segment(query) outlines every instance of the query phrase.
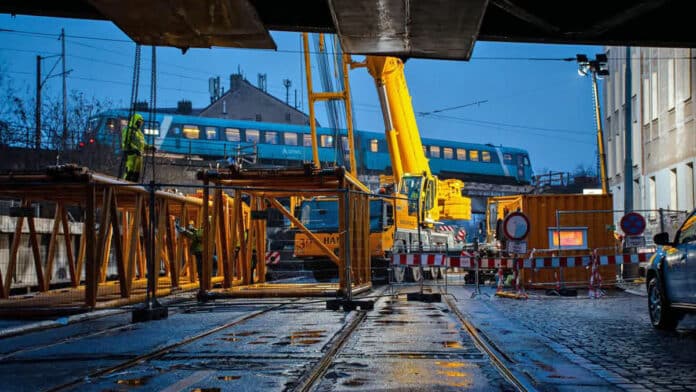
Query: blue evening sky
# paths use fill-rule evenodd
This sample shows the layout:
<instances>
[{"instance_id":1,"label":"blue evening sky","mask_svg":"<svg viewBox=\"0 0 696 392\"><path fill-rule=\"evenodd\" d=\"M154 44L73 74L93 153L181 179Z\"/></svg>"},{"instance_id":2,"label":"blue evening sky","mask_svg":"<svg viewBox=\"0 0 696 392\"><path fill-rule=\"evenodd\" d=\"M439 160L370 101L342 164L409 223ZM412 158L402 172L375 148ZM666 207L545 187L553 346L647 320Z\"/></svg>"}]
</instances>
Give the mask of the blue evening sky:
<instances>
[{"instance_id":1,"label":"blue evening sky","mask_svg":"<svg viewBox=\"0 0 696 392\"><path fill-rule=\"evenodd\" d=\"M537 173L544 168L556 171L571 171L580 164L593 167L596 161L596 138L590 78L578 76L576 63L551 59L574 58L576 53L585 53L592 57L603 49L596 46L581 46L478 42L470 62L410 59L406 65L406 74L415 112L428 112L481 101L488 102L417 117L421 135L426 137L518 147L528 150L533 167ZM0 69L9 75L14 87L34 94L36 55L59 55L61 45L57 38L61 28L66 30L67 67L72 70L67 82L69 90L77 90L100 99L108 99L118 106L126 106L130 98L134 45L125 34L110 22L38 17L0 15ZM180 99L190 99L196 108L209 104L208 77L219 76L225 89L229 89L229 75L239 69L255 85L258 73L266 73L268 92L285 100L284 78L292 80L290 103L294 104L294 89L299 96L306 94L300 33L271 32L279 51L219 48L191 49L184 55L176 48L158 48L158 106L175 106ZM383 123L373 81L364 68L350 71L357 129L383 131ZM140 99L149 99L150 48L143 46ZM60 77L47 80L46 94L56 96L61 92ZM322 124L328 124L322 104L317 117ZM44 73L53 66L55 59L44 60ZM43 33L47 36L3 31L1 29ZM303 111L307 111L306 98L302 97Z\"/></svg>"}]
</instances>

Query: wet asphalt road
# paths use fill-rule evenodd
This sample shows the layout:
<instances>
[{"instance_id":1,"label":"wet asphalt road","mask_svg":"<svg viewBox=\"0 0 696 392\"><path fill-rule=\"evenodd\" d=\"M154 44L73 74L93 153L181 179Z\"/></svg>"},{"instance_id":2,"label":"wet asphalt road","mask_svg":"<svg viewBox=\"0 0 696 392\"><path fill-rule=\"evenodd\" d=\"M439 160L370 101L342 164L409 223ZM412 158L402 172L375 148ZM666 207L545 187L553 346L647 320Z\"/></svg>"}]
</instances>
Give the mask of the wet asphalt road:
<instances>
[{"instance_id":1,"label":"wet asphalt road","mask_svg":"<svg viewBox=\"0 0 696 392\"><path fill-rule=\"evenodd\" d=\"M166 320L129 325L126 314L5 339L2 346L5 357L0 364L0 378L10 380L1 390L35 391L46 390L80 378L83 382L66 390L100 391L162 390L166 391L293 390L324 356L342 330L357 316L358 312L326 311L324 301L303 300L262 313L271 306L260 301L235 300L215 303L223 306L179 308ZM513 390L472 342L445 304L428 304L408 302L402 297L397 299L383 298L378 300L375 308L353 332L314 386L313 390ZM177 348L163 355L99 377L87 377L94 372L134 358L138 355L200 333L211 328L259 313L254 317Z\"/></svg>"},{"instance_id":2,"label":"wet asphalt road","mask_svg":"<svg viewBox=\"0 0 696 392\"><path fill-rule=\"evenodd\" d=\"M215 307L187 304L172 308L169 319L141 324L129 324L129 312L0 340L0 374L3 391L40 391L78 380L83 382L66 390L93 391L162 390L166 391L293 390L322 361L337 339L358 316L358 312L326 311L322 300L239 300L217 301ZM454 304L500 354L514 374L525 379L530 386L541 391L609 390L650 391L696 390L696 318L687 318L676 333L655 332L649 324L645 298L615 290L603 299L565 298L538 296L522 301L483 296L471 299L472 288L449 285ZM321 391L411 390L514 390L511 384L500 375L487 356L481 352L446 303L409 302L403 297L381 298L342 345L311 389ZM174 349L165 354L93 379L89 375L152 351L234 321L238 323ZM493 294L493 289L484 287L484 294Z\"/></svg>"}]
</instances>

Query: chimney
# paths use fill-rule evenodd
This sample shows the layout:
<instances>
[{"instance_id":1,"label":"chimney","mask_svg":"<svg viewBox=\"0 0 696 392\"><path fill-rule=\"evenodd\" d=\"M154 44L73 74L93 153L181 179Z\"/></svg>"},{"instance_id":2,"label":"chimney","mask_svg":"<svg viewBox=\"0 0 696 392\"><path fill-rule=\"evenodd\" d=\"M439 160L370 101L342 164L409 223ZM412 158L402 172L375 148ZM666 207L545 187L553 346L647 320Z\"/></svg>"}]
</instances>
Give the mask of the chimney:
<instances>
[{"instance_id":1,"label":"chimney","mask_svg":"<svg viewBox=\"0 0 696 392\"><path fill-rule=\"evenodd\" d=\"M242 75L239 73L235 73L237 74L231 74L230 77L230 89L228 90L233 91L239 89L240 86L243 79Z\"/></svg>"},{"instance_id":2,"label":"chimney","mask_svg":"<svg viewBox=\"0 0 696 392\"><path fill-rule=\"evenodd\" d=\"M192 110L192 102L188 100L181 100L177 102L177 108L176 113L178 114L182 114L186 115L191 114Z\"/></svg>"}]
</instances>

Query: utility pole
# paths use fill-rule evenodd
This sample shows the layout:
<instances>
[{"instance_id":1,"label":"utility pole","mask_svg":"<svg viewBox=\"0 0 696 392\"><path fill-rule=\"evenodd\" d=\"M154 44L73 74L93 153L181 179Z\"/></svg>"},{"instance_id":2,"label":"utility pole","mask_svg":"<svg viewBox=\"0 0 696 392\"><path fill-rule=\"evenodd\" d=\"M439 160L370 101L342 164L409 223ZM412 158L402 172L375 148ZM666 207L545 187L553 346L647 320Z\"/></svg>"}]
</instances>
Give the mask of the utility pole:
<instances>
[{"instance_id":1,"label":"utility pole","mask_svg":"<svg viewBox=\"0 0 696 392\"><path fill-rule=\"evenodd\" d=\"M575 56L579 65L578 72L581 76L585 76L591 73L593 94L595 110L595 117L597 128L597 134L598 152L600 167L600 178L602 189L602 194L608 194L608 188L606 166L606 155L604 149L602 123L597 79L597 75L602 76L608 76L609 72L606 68L607 58L605 54L597 54L594 60L588 60L587 56L583 54L579 54Z\"/></svg>"},{"instance_id":2,"label":"utility pole","mask_svg":"<svg viewBox=\"0 0 696 392\"><path fill-rule=\"evenodd\" d=\"M625 84L625 149L624 186L624 210L626 214L634 210L633 199L633 174L632 151L632 80L631 57L631 49L628 45L626 48L626 61Z\"/></svg>"},{"instance_id":3,"label":"utility pole","mask_svg":"<svg viewBox=\"0 0 696 392\"><path fill-rule=\"evenodd\" d=\"M67 97L66 80L67 72L66 74L65 51L65 32L63 28L61 30L61 53L62 75L62 110L63 114L62 123L63 127L62 132L62 149L65 150L68 138L67 117Z\"/></svg>"},{"instance_id":4,"label":"utility pole","mask_svg":"<svg viewBox=\"0 0 696 392\"><path fill-rule=\"evenodd\" d=\"M41 56L37 55L36 58L36 68L37 66L36 75L36 93L35 124L36 128L35 131L35 149L40 151L41 143L41 92L42 88L41 71Z\"/></svg>"}]
</instances>

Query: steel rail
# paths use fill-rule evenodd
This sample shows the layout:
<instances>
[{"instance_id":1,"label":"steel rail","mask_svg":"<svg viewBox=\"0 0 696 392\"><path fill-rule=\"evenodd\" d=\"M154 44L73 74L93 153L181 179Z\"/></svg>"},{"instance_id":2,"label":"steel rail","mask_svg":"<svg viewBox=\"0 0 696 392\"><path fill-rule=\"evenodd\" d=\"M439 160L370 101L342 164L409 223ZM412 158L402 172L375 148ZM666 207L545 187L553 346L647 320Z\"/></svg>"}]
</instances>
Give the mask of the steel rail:
<instances>
[{"instance_id":1,"label":"steel rail","mask_svg":"<svg viewBox=\"0 0 696 392\"><path fill-rule=\"evenodd\" d=\"M84 383L86 379L94 379L130 368L146 361L160 357L175 349L231 327L238 325L269 312L296 302L296 299L289 303L284 303L274 306L267 307L258 311L239 317L228 323L213 328L193 336L185 338L179 341L140 355L108 368L96 371L88 375L61 385L48 389L49 392L56 392L63 391L74 388Z\"/></svg>"},{"instance_id":2,"label":"steel rail","mask_svg":"<svg viewBox=\"0 0 696 392\"><path fill-rule=\"evenodd\" d=\"M470 335L476 346L490 358L491 362L501 375L517 388L521 392L536 391L536 388L518 377L514 374L500 357L503 356L507 357L504 353L500 352L500 356L495 351L499 351L481 337L476 327L470 322L465 317L452 301L453 300L445 295L445 301L450 309L457 317Z\"/></svg>"}]
</instances>

